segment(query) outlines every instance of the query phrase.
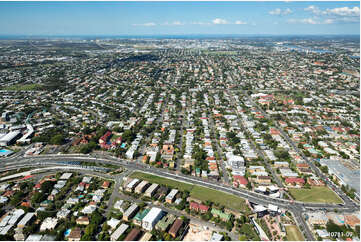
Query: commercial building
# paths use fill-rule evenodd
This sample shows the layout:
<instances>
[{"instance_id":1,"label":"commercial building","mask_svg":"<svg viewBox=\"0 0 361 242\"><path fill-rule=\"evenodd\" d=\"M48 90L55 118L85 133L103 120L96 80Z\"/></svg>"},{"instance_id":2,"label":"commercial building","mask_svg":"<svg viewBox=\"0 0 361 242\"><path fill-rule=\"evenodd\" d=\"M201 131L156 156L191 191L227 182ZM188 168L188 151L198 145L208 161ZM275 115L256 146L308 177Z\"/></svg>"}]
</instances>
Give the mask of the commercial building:
<instances>
[{"instance_id":1,"label":"commercial building","mask_svg":"<svg viewBox=\"0 0 361 242\"><path fill-rule=\"evenodd\" d=\"M0 146L6 146L12 143L16 138L20 136L21 132L19 131L13 131L6 134L6 135L0 138Z\"/></svg>"},{"instance_id":2,"label":"commercial building","mask_svg":"<svg viewBox=\"0 0 361 242\"><path fill-rule=\"evenodd\" d=\"M359 198L360 196L360 170L358 169L353 170L349 168L349 166L344 165L344 163L338 160L324 159L320 159L320 164L324 166L327 166L329 174L333 175L342 185L348 185L356 190L356 193Z\"/></svg>"}]
</instances>

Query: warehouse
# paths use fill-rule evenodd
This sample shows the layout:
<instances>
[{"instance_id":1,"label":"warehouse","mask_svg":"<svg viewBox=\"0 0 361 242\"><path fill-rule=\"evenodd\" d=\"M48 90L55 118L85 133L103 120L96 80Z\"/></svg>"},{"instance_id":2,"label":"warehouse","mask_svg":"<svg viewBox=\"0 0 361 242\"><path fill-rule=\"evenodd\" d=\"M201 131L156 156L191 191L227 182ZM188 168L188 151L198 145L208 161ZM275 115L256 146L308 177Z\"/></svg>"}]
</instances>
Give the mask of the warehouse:
<instances>
[{"instance_id":1,"label":"warehouse","mask_svg":"<svg viewBox=\"0 0 361 242\"><path fill-rule=\"evenodd\" d=\"M1 137L0 142L0 146L6 146L12 143L21 133L20 131L14 131L7 133L5 136Z\"/></svg>"},{"instance_id":2,"label":"warehouse","mask_svg":"<svg viewBox=\"0 0 361 242\"><path fill-rule=\"evenodd\" d=\"M113 241L117 241L118 240L120 236L122 236L127 229L128 229L129 225L125 224L121 224L117 229L118 230L115 230L111 236L111 240Z\"/></svg>"},{"instance_id":3,"label":"warehouse","mask_svg":"<svg viewBox=\"0 0 361 242\"><path fill-rule=\"evenodd\" d=\"M157 222L161 219L163 215L163 211L159 208L157 208L153 207L150 211L144 218L142 221L142 227L147 230L149 231L153 230L154 227Z\"/></svg>"}]
</instances>

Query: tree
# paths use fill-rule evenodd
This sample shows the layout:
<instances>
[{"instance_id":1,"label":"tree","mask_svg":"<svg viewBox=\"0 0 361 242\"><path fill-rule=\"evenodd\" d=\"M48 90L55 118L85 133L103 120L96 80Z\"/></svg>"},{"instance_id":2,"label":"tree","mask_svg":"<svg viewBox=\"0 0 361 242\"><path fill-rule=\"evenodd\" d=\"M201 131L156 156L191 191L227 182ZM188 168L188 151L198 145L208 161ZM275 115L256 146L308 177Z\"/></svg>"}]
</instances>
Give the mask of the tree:
<instances>
[{"instance_id":1,"label":"tree","mask_svg":"<svg viewBox=\"0 0 361 242\"><path fill-rule=\"evenodd\" d=\"M41 186L41 191L44 193L48 193L53 189L54 183L53 181L46 181L42 183Z\"/></svg>"},{"instance_id":2,"label":"tree","mask_svg":"<svg viewBox=\"0 0 361 242\"><path fill-rule=\"evenodd\" d=\"M190 174L189 170L185 168L181 168L181 172L184 174L189 175Z\"/></svg>"},{"instance_id":3,"label":"tree","mask_svg":"<svg viewBox=\"0 0 361 242\"><path fill-rule=\"evenodd\" d=\"M11 199L10 204L14 206L18 204L25 196L24 196L25 194L21 191L17 191L13 196Z\"/></svg>"},{"instance_id":4,"label":"tree","mask_svg":"<svg viewBox=\"0 0 361 242\"><path fill-rule=\"evenodd\" d=\"M46 199L46 195L45 194L40 192L37 192L32 196L31 201L32 204L36 204L41 202L45 200Z\"/></svg>"},{"instance_id":5,"label":"tree","mask_svg":"<svg viewBox=\"0 0 361 242\"><path fill-rule=\"evenodd\" d=\"M328 167L326 166L321 166L320 169L323 173L328 174Z\"/></svg>"},{"instance_id":6,"label":"tree","mask_svg":"<svg viewBox=\"0 0 361 242\"><path fill-rule=\"evenodd\" d=\"M61 134L56 134L58 135L53 135L55 136L51 137L50 142L51 144L60 145L64 144L65 142L65 137Z\"/></svg>"}]
</instances>

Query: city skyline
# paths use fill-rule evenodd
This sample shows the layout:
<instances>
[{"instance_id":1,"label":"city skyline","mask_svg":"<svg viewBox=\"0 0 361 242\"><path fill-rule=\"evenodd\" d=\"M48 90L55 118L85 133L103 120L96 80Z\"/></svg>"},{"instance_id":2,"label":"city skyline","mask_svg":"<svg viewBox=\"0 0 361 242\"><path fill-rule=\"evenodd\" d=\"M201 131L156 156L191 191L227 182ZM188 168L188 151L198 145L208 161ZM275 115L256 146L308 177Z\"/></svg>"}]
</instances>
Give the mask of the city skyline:
<instances>
[{"instance_id":1,"label":"city skyline","mask_svg":"<svg viewBox=\"0 0 361 242\"><path fill-rule=\"evenodd\" d=\"M360 35L360 21L359 2L51 2L0 2L0 35L109 35L221 35Z\"/></svg>"}]
</instances>

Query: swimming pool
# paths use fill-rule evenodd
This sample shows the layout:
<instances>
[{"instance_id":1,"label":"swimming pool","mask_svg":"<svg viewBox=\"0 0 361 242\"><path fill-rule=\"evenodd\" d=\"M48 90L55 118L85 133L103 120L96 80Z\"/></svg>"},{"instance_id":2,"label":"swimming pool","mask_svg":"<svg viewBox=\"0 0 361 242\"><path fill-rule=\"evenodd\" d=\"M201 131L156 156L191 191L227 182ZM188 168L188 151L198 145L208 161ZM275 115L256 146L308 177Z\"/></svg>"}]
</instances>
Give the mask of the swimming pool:
<instances>
[{"instance_id":1,"label":"swimming pool","mask_svg":"<svg viewBox=\"0 0 361 242\"><path fill-rule=\"evenodd\" d=\"M8 156L14 153L13 151L5 149L0 149L0 157L3 157Z\"/></svg>"},{"instance_id":2,"label":"swimming pool","mask_svg":"<svg viewBox=\"0 0 361 242\"><path fill-rule=\"evenodd\" d=\"M67 229L64 233L64 236L69 236L69 235L71 231L71 229Z\"/></svg>"}]
</instances>

